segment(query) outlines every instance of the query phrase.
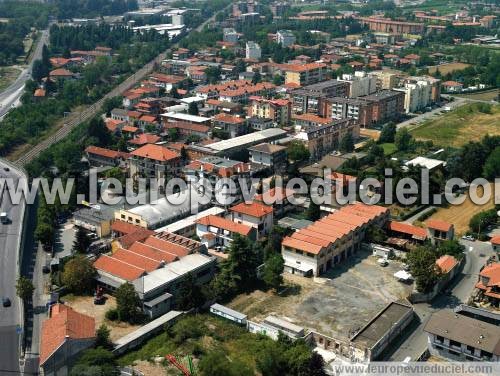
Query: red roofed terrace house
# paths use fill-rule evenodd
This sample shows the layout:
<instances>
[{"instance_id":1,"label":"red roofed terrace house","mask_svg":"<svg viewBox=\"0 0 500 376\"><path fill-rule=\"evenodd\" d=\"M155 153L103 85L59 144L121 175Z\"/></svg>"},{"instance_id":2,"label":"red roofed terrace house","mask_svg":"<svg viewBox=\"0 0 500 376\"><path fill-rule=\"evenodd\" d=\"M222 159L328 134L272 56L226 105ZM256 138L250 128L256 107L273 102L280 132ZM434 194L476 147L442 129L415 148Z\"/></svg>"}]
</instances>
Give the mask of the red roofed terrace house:
<instances>
[{"instance_id":1,"label":"red roofed terrace house","mask_svg":"<svg viewBox=\"0 0 500 376\"><path fill-rule=\"evenodd\" d=\"M482 300L489 303L493 306L497 308L499 307L500 299L500 262L492 262L484 267L479 274L479 279L475 286L479 290L480 296L484 299Z\"/></svg>"},{"instance_id":2,"label":"red roofed terrace house","mask_svg":"<svg viewBox=\"0 0 500 376\"><path fill-rule=\"evenodd\" d=\"M149 318L155 318L168 312L174 307L175 297L178 292L180 284L187 274L191 273L196 279L198 284L205 284L211 280L214 273L215 259L205 254L207 250L201 243L179 235L167 232L161 232L151 235L149 230L137 226L137 231L116 239L117 248L113 253L101 255L94 263L97 273L97 283L109 291L113 291L127 281L132 283L142 302L143 310Z\"/></svg>"},{"instance_id":3,"label":"red roofed terrace house","mask_svg":"<svg viewBox=\"0 0 500 376\"><path fill-rule=\"evenodd\" d=\"M252 241L256 241L257 237L257 231L255 228L248 225L237 223L229 219L214 215L209 215L196 220L196 235L200 238L202 243L208 248L215 249L220 249L222 250L230 246L233 240L234 233L248 238Z\"/></svg>"},{"instance_id":4,"label":"red roofed terrace house","mask_svg":"<svg viewBox=\"0 0 500 376\"><path fill-rule=\"evenodd\" d=\"M257 96L253 96L249 98L248 116L268 119L272 119L277 124L281 126L285 126L289 125L291 118L291 101L284 99L267 99Z\"/></svg>"},{"instance_id":5,"label":"red roofed terrace house","mask_svg":"<svg viewBox=\"0 0 500 376\"><path fill-rule=\"evenodd\" d=\"M131 157L129 160L129 176L135 179L138 178L148 178L165 179L165 181L172 177L178 176L181 165L181 159L180 154L164 147L160 145L152 144L147 144L130 153Z\"/></svg>"},{"instance_id":6,"label":"red roofed terrace house","mask_svg":"<svg viewBox=\"0 0 500 376\"><path fill-rule=\"evenodd\" d=\"M232 221L241 224L255 228L257 231L257 237L260 238L266 236L273 226L273 207L259 202L255 201L249 204L244 202L231 207L230 209Z\"/></svg>"},{"instance_id":7,"label":"red roofed terrace house","mask_svg":"<svg viewBox=\"0 0 500 376\"><path fill-rule=\"evenodd\" d=\"M129 155L128 153L112 150L95 146L88 146L85 150L86 156L90 166L98 167L105 166L109 166L114 167L119 165L123 163L128 159Z\"/></svg>"},{"instance_id":8,"label":"red roofed terrace house","mask_svg":"<svg viewBox=\"0 0 500 376\"><path fill-rule=\"evenodd\" d=\"M318 276L345 260L358 250L364 238L366 230L371 224L382 228L389 218L389 210L380 206L373 206L360 203L354 203L346 206L302 229L295 231L292 235L285 238L282 243L282 253L285 263L285 272L307 276Z\"/></svg>"},{"instance_id":9,"label":"red roofed terrace house","mask_svg":"<svg viewBox=\"0 0 500 376\"><path fill-rule=\"evenodd\" d=\"M445 221L429 219L425 222L425 226L426 225L433 244L447 240L452 240L454 237L454 225Z\"/></svg>"},{"instance_id":10,"label":"red roofed terrace house","mask_svg":"<svg viewBox=\"0 0 500 376\"><path fill-rule=\"evenodd\" d=\"M96 337L95 318L82 314L63 304L54 304L49 309L49 318L45 320L42 324L40 343L39 365L41 374L46 376L53 375L68 375L70 368L80 353L94 345Z\"/></svg>"}]
</instances>

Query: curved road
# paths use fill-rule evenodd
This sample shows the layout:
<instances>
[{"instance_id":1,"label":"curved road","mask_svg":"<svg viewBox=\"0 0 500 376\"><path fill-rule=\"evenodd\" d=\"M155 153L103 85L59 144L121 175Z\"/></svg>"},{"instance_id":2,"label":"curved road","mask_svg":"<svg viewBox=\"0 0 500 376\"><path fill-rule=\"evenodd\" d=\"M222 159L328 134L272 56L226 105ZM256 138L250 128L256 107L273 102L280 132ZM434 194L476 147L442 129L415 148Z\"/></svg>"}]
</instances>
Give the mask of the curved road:
<instances>
[{"instance_id":1,"label":"curved road","mask_svg":"<svg viewBox=\"0 0 500 376\"><path fill-rule=\"evenodd\" d=\"M21 323L21 308L19 300L16 295L15 285L19 268L19 262L18 246L20 241L25 204L13 205L10 199L10 195L6 194L4 189L1 193L0 211L7 213L11 223L5 224L0 224L0 296L9 298L13 304L9 307L0 306L0 375L19 374L19 335L16 330ZM9 178L13 179L17 183L22 176L22 172L15 169L10 165L6 165L4 161L0 161L0 179ZM11 169L8 171L4 170L7 168Z\"/></svg>"},{"instance_id":2,"label":"curved road","mask_svg":"<svg viewBox=\"0 0 500 376\"><path fill-rule=\"evenodd\" d=\"M25 82L31 78L32 69L34 61L41 59L43 46L48 43L49 34L49 30L43 30L31 58L30 62L27 67L25 67L14 82L0 94L0 120L9 112L11 108L16 107L20 102L20 98L23 93Z\"/></svg>"}]
</instances>

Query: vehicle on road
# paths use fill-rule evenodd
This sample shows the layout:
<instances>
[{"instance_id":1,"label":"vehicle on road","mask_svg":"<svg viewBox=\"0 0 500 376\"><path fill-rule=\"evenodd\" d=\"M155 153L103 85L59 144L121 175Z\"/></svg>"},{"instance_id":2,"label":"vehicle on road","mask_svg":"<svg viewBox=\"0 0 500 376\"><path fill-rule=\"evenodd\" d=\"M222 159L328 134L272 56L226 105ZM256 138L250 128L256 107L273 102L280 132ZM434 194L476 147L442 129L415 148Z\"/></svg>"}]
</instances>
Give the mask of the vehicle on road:
<instances>
[{"instance_id":1,"label":"vehicle on road","mask_svg":"<svg viewBox=\"0 0 500 376\"><path fill-rule=\"evenodd\" d=\"M2 303L3 307L9 307L11 306L11 302L10 298L6 297L3 297L2 299Z\"/></svg>"},{"instance_id":2,"label":"vehicle on road","mask_svg":"<svg viewBox=\"0 0 500 376\"><path fill-rule=\"evenodd\" d=\"M4 167L4 171L8 171L6 172L10 171L10 168L9 167Z\"/></svg>"},{"instance_id":3,"label":"vehicle on road","mask_svg":"<svg viewBox=\"0 0 500 376\"><path fill-rule=\"evenodd\" d=\"M461 237L463 238L462 239L471 241L475 241L475 238L471 235L465 235Z\"/></svg>"},{"instance_id":4,"label":"vehicle on road","mask_svg":"<svg viewBox=\"0 0 500 376\"><path fill-rule=\"evenodd\" d=\"M50 267L46 265L45 264L42 268L42 272L45 274L51 273L50 272Z\"/></svg>"},{"instance_id":5,"label":"vehicle on road","mask_svg":"<svg viewBox=\"0 0 500 376\"><path fill-rule=\"evenodd\" d=\"M6 212L2 212L1 214L0 212L0 221L2 224L6 224L10 221L9 220L8 216Z\"/></svg>"}]
</instances>

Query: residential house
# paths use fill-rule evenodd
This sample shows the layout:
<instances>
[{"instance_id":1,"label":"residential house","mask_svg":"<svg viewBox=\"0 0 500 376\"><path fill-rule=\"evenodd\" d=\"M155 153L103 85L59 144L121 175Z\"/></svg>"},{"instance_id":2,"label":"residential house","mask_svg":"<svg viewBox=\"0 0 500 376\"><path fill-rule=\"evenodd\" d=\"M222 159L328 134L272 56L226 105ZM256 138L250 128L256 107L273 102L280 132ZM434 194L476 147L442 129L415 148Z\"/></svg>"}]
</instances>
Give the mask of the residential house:
<instances>
[{"instance_id":1,"label":"residential house","mask_svg":"<svg viewBox=\"0 0 500 376\"><path fill-rule=\"evenodd\" d=\"M249 159L251 163L258 165L263 166L270 169L277 174L284 173L286 169L287 163L287 148L284 146L276 145L268 143L262 143L257 145L249 147L248 150L250 155Z\"/></svg>"},{"instance_id":2,"label":"residential house","mask_svg":"<svg viewBox=\"0 0 500 376\"><path fill-rule=\"evenodd\" d=\"M450 240L454 239L454 225L448 222L440 220L434 219L428 219L425 223L429 232L431 240L434 244L436 244L443 241Z\"/></svg>"},{"instance_id":3,"label":"residential house","mask_svg":"<svg viewBox=\"0 0 500 376\"><path fill-rule=\"evenodd\" d=\"M495 307L499 307L500 299L500 262L493 262L486 265L480 272L478 281L475 286L479 291L482 297L485 301L490 303Z\"/></svg>"},{"instance_id":4,"label":"residential house","mask_svg":"<svg viewBox=\"0 0 500 376\"><path fill-rule=\"evenodd\" d=\"M248 225L237 223L229 219L213 215L209 215L199 219L196 222L196 235L200 238L202 243L208 248L223 249L229 247L233 240L234 234L238 234L244 237L248 238L252 241L256 241L257 236L256 235L257 232L255 228Z\"/></svg>"},{"instance_id":5,"label":"residential house","mask_svg":"<svg viewBox=\"0 0 500 376\"><path fill-rule=\"evenodd\" d=\"M86 157L89 165L94 167L109 166L113 167L117 166L125 161L129 157L128 153L112 150L95 146L88 146L85 150Z\"/></svg>"},{"instance_id":6,"label":"residential house","mask_svg":"<svg viewBox=\"0 0 500 376\"><path fill-rule=\"evenodd\" d=\"M281 126L289 125L291 117L291 102L286 99L268 99L258 96L251 96L249 99L248 116L253 117L272 119L277 124Z\"/></svg>"},{"instance_id":7,"label":"residential house","mask_svg":"<svg viewBox=\"0 0 500 376\"><path fill-rule=\"evenodd\" d=\"M273 224L273 210L272 206L265 205L257 202L253 202L249 204L243 202L234 206L230 207L230 217L233 222L246 225L255 228L257 231L257 238L259 239L266 235L271 231Z\"/></svg>"},{"instance_id":8,"label":"residential house","mask_svg":"<svg viewBox=\"0 0 500 376\"><path fill-rule=\"evenodd\" d=\"M464 87L463 83L462 83L455 81L446 81L441 84L442 89L444 92L453 93L458 93L462 92Z\"/></svg>"},{"instance_id":9,"label":"residential house","mask_svg":"<svg viewBox=\"0 0 500 376\"><path fill-rule=\"evenodd\" d=\"M95 321L93 317L82 314L63 304L56 304L49 307L49 317L42 324L40 340L40 348L39 361L40 373L45 376L60 376L68 375L71 367L75 362L82 351L92 347L95 343L96 335Z\"/></svg>"},{"instance_id":10,"label":"residential house","mask_svg":"<svg viewBox=\"0 0 500 376\"><path fill-rule=\"evenodd\" d=\"M219 113L214 116L212 120L212 128L225 132L228 136L228 138L234 138L246 134L248 131L248 126L245 119L232 115L223 113Z\"/></svg>"}]
</instances>

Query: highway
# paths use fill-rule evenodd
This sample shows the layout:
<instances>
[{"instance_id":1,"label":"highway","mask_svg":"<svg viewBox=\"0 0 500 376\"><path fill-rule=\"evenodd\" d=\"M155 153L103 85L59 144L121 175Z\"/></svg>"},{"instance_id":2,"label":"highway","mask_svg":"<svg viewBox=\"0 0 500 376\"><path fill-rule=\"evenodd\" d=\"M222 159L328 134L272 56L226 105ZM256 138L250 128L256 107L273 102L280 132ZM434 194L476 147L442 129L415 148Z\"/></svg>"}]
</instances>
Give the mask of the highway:
<instances>
[{"instance_id":1,"label":"highway","mask_svg":"<svg viewBox=\"0 0 500 376\"><path fill-rule=\"evenodd\" d=\"M36 46L35 50L32 55L29 64L22 71L14 82L0 94L0 120L14 107L18 106L20 103L20 99L24 91L25 82L31 78L32 67L35 60L41 59L43 46L48 43L49 34L49 30L43 30Z\"/></svg>"},{"instance_id":2,"label":"highway","mask_svg":"<svg viewBox=\"0 0 500 376\"><path fill-rule=\"evenodd\" d=\"M24 202L19 205L13 205L8 194L2 192L0 208L0 212L7 212L8 216L11 221L9 224L0 224L0 296L9 298L13 304L9 307L0 306L0 375L6 375L17 374L19 371L19 346L20 338L16 330L21 323L21 309L20 302L16 295L16 291L15 287L19 265L18 245L20 241L24 209L25 205ZM0 178L13 178L17 182L23 174L9 165L10 171L4 170L7 166L4 161L0 161Z\"/></svg>"}]
</instances>

